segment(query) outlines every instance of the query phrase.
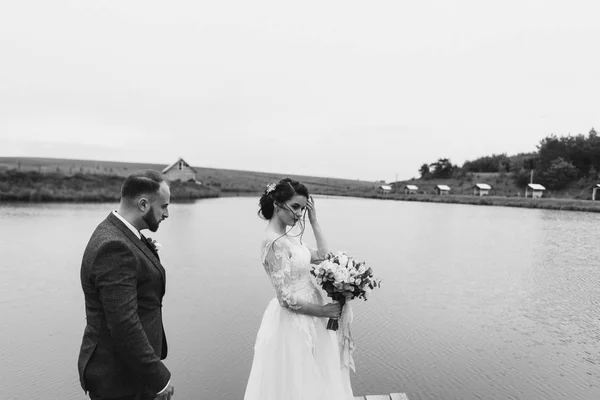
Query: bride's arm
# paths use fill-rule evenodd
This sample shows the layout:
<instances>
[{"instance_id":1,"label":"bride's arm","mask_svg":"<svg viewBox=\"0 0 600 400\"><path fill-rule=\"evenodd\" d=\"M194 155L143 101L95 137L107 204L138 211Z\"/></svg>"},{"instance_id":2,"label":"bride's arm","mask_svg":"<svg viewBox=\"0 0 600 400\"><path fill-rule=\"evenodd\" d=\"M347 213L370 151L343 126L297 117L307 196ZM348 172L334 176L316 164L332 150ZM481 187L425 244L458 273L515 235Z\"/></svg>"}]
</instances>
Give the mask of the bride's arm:
<instances>
[{"instance_id":1,"label":"bride's arm","mask_svg":"<svg viewBox=\"0 0 600 400\"><path fill-rule=\"evenodd\" d=\"M326 241L323 233L317 218L316 211L312 195L308 200L306 205L308 213L309 220L312 227L313 231L317 244L317 250L311 249L311 262L321 261L324 260L329 252L329 248Z\"/></svg>"},{"instance_id":2,"label":"bride's arm","mask_svg":"<svg viewBox=\"0 0 600 400\"><path fill-rule=\"evenodd\" d=\"M289 249L281 242L276 241L274 242L267 242L264 249L263 263L274 287L276 291L277 297L281 306L293 312L306 315L318 317L339 318L341 311L341 307L338 303L322 305L316 304L299 299L296 295L295 281L297 278L293 276Z\"/></svg>"},{"instance_id":3,"label":"bride's arm","mask_svg":"<svg viewBox=\"0 0 600 400\"><path fill-rule=\"evenodd\" d=\"M341 305L338 303L332 303L321 305L316 304L302 301L298 300L294 307L289 307L289 309L295 312L306 315L318 317L329 318L339 318L341 314Z\"/></svg>"}]
</instances>

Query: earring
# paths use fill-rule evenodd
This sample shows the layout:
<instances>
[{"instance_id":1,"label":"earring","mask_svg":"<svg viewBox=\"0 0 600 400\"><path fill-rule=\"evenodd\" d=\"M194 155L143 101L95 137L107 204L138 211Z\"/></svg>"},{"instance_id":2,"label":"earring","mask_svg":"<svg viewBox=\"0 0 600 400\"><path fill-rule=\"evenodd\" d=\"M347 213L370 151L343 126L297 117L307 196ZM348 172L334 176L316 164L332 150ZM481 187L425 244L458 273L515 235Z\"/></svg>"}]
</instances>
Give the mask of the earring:
<instances>
[{"instance_id":1,"label":"earring","mask_svg":"<svg viewBox=\"0 0 600 400\"><path fill-rule=\"evenodd\" d=\"M275 212L279 212L279 207L275 207Z\"/></svg>"}]
</instances>

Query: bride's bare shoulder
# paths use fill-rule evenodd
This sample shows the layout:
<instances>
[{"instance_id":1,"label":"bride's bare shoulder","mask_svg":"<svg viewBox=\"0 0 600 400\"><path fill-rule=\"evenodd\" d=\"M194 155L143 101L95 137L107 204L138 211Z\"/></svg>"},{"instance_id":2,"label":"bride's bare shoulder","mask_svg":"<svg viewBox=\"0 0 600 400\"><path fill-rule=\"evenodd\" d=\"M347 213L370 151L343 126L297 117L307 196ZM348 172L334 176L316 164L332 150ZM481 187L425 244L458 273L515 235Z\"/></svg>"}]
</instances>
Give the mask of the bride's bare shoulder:
<instances>
[{"instance_id":1,"label":"bride's bare shoulder","mask_svg":"<svg viewBox=\"0 0 600 400\"><path fill-rule=\"evenodd\" d=\"M274 231L267 228L267 229L264 230L262 240L263 244L268 242L272 242L278 239L278 238L282 238L282 235L277 232Z\"/></svg>"}]
</instances>

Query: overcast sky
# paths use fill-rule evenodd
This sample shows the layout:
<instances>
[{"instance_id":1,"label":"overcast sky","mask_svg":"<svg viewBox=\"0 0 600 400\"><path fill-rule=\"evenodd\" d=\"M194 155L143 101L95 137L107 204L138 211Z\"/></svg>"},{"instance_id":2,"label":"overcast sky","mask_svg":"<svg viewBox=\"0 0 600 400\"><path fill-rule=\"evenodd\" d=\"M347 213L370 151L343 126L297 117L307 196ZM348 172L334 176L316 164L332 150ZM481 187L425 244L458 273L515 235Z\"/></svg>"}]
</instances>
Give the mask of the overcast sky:
<instances>
[{"instance_id":1,"label":"overcast sky","mask_svg":"<svg viewBox=\"0 0 600 400\"><path fill-rule=\"evenodd\" d=\"M28 156L170 163L180 156L197 166L389 181L417 176L420 165L447 156L455 165L484 155L533 151L545 135L587 134L592 127L600 129L600 1L458 1L444 0L422 1L284 1L243 0L221 1L113 1L17 0L0 4L0 156Z\"/></svg>"}]
</instances>

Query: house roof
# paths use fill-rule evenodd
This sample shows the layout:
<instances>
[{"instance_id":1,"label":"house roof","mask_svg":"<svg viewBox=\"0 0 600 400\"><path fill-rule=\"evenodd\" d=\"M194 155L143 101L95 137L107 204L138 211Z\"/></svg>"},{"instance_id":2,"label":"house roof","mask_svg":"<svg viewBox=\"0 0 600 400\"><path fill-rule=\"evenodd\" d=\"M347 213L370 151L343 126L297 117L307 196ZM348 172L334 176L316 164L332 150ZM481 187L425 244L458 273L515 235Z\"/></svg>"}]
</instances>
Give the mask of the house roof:
<instances>
[{"instance_id":1,"label":"house roof","mask_svg":"<svg viewBox=\"0 0 600 400\"><path fill-rule=\"evenodd\" d=\"M186 161L181 158L178 159L178 160L166 167L160 172L163 173L163 174L167 172L175 166L182 160L185 166L190 168L192 171L197 172L194 168L189 165Z\"/></svg>"},{"instance_id":2,"label":"house roof","mask_svg":"<svg viewBox=\"0 0 600 400\"><path fill-rule=\"evenodd\" d=\"M415 185L405 185L405 188L411 190L418 190L418 187Z\"/></svg>"},{"instance_id":3,"label":"house roof","mask_svg":"<svg viewBox=\"0 0 600 400\"><path fill-rule=\"evenodd\" d=\"M546 190L545 187L540 184L535 184L532 183L528 184L528 187L534 190Z\"/></svg>"},{"instance_id":4,"label":"house roof","mask_svg":"<svg viewBox=\"0 0 600 400\"><path fill-rule=\"evenodd\" d=\"M449 192L450 188L450 187L446 185L437 185L436 187L441 190L448 190Z\"/></svg>"},{"instance_id":5,"label":"house roof","mask_svg":"<svg viewBox=\"0 0 600 400\"><path fill-rule=\"evenodd\" d=\"M381 185L380 188L384 190L392 190L392 187L389 185Z\"/></svg>"},{"instance_id":6,"label":"house roof","mask_svg":"<svg viewBox=\"0 0 600 400\"><path fill-rule=\"evenodd\" d=\"M478 187L480 189L486 190L490 190L491 188L492 187L488 184L482 183L478 183L474 185L476 186L474 187Z\"/></svg>"}]
</instances>

